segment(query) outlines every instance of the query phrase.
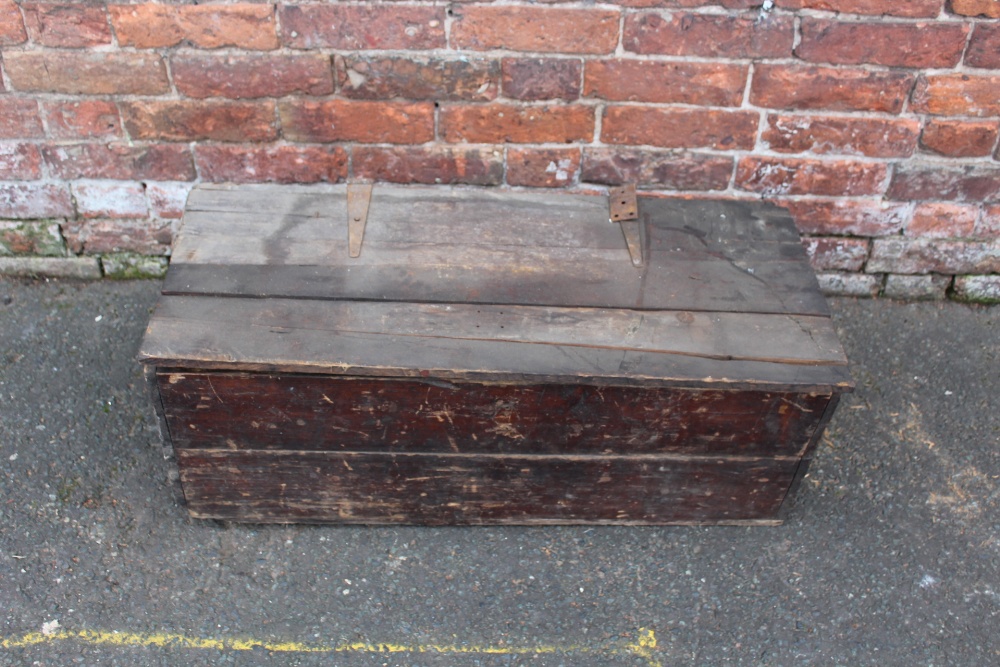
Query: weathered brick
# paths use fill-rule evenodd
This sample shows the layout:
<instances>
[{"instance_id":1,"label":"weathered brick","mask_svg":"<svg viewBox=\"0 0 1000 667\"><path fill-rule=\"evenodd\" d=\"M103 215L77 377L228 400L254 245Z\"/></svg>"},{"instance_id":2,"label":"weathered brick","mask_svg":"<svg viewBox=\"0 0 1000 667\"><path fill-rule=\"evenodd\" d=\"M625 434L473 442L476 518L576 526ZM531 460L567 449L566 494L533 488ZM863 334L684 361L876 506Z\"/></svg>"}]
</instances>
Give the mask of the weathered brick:
<instances>
[{"instance_id":1,"label":"weathered brick","mask_svg":"<svg viewBox=\"0 0 1000 667\"><path fill-rule=\"evenodd\" d=\"M846 271L860 271L863 267L869 252L869 239L827 237L803 237L802 243L806 250L814 270L819 271L841 270Z\"/></svg>"},{"instance_id":2,"label":"weathered brick","mask_svg":"<svg viewBox=\"0 0 1000 667\"><path fill-rule=\"evenodd\" d=\"M436 184L465 184L489 186L501 185L503 181L503 156L501 147L395 147L391 148L359 146L352 149L353 176L376 181Z\"/></svg>"},{"instance_id":3,"label":"weathered brick","mask_svg":"<svg viewBox=\"0 0 1000 667\"><path fill-rule=\"evenodd\" d=\"M147 219L80 219L68 221L62 229L72 253L92 255L111 253L132 252L147 255L162 255L169 254L173 236L172 223L168 221Z\"/></svg>"},{"instance_id":4,"label":"weathered brick","mask_svg":"<svg viewBox=\"0 0 1000 667\"><path fill-rule=\"evenodd\" d=\"M51 257L66 256L66 247L60 232L59 224L54 222L10 222L0 221L0 256L8 255L26 254Z\"/></svg>"},{"instance_id":5,"label":"weathered brick","mask_svg":"<svg viewBox=\"0 0 1000 667\"><path fill-rule=\"evenodd\" d=\"M911 219L906 227L906 235L911 237L934 238L967 238L973 235L979 211L979 206L937 202L924 202L918 204L915 208Z\"/></svg>"},{"instance_id":6,"label":"weathered brick","mask_svg":"<svg viewBox=\"0 0 1000 667\"><path fill-rule=\"evenodd\" d=\"M497 60L474 59L447 59L415 56L399 57L364 56L355 54L337 59L337 69L341 95L356 99L389 99L398 97L409 100L490 101L497 96L500 78L500 64Z\"/></svg>"},{"instance_id":7,"label":"weathered brick","mask_svg":"<svg viewBox=\"0 0 1000 667\"><path fill-rule=\"evenodd\" d=\"M8 139L17 139L40 138L44 136L44 131L39 114L38 103L33 99L14 98L7 96L0 96L0 138Z\"/></svg>"},{"instance_id":8,"label":"weathered brick","mask_svg":"<svg viewBox=\"0 0 1000 667\"><path fill-rule=\"evenodd\" d=\"M71 184L78 214L84 218L146 218L149 212L144 189L141 183L105 181L82 181ZM75 247L68 233L66 237L75 253L81 251Z\"/></svg>"},{"instance_id":9,"label":"weathered brick","mask_svg":"<svg viewBox=\"0 0 1000 667\"><path fill-rule=\"evenodd\" d=\"M21 143L0 143L0 179L13 180L34 180L41 178L41 157L37 146L33 144Z\"/></svg>"},{"instance_id":10,"label":"weathered brick","mask_svg":"<svg viewBox=\"0 0 1000 667\"><path fill-rule=\"evenodd\" d=\"M453 48L477 50L507 49L517 51L593 54L608 54L613 52L618 42L619 14L618 10L540 7L475 5L462 7L456 10L451 30L451 44Z\"/></svg>"},{"instance_id":11,"label":"weathered brick","mask_svg":"<svg viewBox=\"0 0 1000 667\"><path fill-rule=\"evenodd\" d=\"M1000 75L988 76L973 76L965 74L921 75L914 90L912 98L912 110L917 113L952 116L1000 116Z\"/></svg>"},{"instance_id":12,"label":"weathered brick","mask_svg":"<svg viewBox=\"0 0 1000 667\"><path fill-rule=\"evenodd\" d=\"M987 239L992 238L1000 238L1000 204L984 206L980 217L976 224L974 232L974 237Z\"/></svg>"},{"instance_id":13,"label":"weathered brick","mask_svg":"<svg viewBox=\"0 0 1000 667\"><path fill-rule=\"evenodd\" d=\"M876 237L900 234L911 213L912 205L878 200L870 201L855 201L839 199L834 201L812 200L788 200L776 199L775 203L788 209L794 218L797 227L803 234L828 235L850 235Z\"/></svg>"},{"instance_id":14,"label":"weathered brick","mask_svg":"<svg viewBox=\"0 0 1000 667\"><path fill-rule=\"evenodd\" d=\"M754 71L750 98L753 105L775 109L817 109L855 111L876 111L896 114L900 112L915 79L912 74L894 71L885 72L842 68L757 64Z\"/></svg>"},{"instance_id":15,"label":"weathered brick","mask_svg":"<svg viewBox=\"0 0 1000 667\"><path fill-rule=\"evenodd\" d=\"M278 106L284 137L292 141L307 142L356 141L368 143L420 144L434 139L434 105L429 103L354 101L333 100L324 102L302 101L285 101Z\"/></svg>"},{"instance_id":16,"label":"weathered brick","mask_svg":"<svg viewBox=\"0 0 1000 667\"><path fill-rule=\"evenodd\" d=\"M859 196L880 194L884 192L887 175L886 164L843 160L826 161L803 159L787 159L749 156L740 159L737 165L735 185L738 189L760 193L767 196L808 194L832 196Z\"/></svg>"},{"instance_id":17,"label":"weathered brick","mask_svg":"<svg viewBox=\"0 0 1000 667\"><path fill-rule=\"evenodd\" d=\"M913 18L932 18L938 16L942 8L944 0L785 0L776 0L776 6L788 9L812 9L851 14L872 15L876 16L885 15Z\"/></svg>"},{"instance_id":18,"label":"weathered brick","mask_svg":"<svg viewBox=\"0 0 1000 667\"><path fill-rule=\"evenodd\" d=\"M188 196L192 188L192 184L183 182L163 182L159 183L151 182L146 184L146 193L152 214L157 217L171 219L180 219L183 214Z\"/></svg>"},{"instance_id":19,"label":"weathered brick","mask_svg":"<svg viewBox=\"0 0 1000 667\"><path fill-rule=\"evenodd\" d=\"M51 138L59 139L98 138L109 138L120 137L122 133L118 110L114 103L108 100L87 99L45 102L45 114Z\"/></svg>"},{"instance_id":20,"label":"weathered brick","mask_svg":"<svg viewBox=\"0 0 1000 667\"><path fill-rule=\"evenodd\" d=\"M47 145L42 148L43 159L54 177L65 179L89 178L94 179L143 180L149 179L183 181L192 180L196 177L190 148L182 145L150 145L119 143L80 143Z\"/></svg>"},{"instance_id":21,"label":"weathered brick","mask_svg":"<svg viewBox=\"0 0 1000 667\"><path fill-rule=\"evenodd\" d=\"M583 64L581 60L564 58L557 59L547 58L504 58L502 66L503 92L506 97L523 100L545 100L550 99L573 100L579 98L581 90L581 79Z\"/></svg>"},{"instance_id":22,"label":"weathered brick","mask_svg":"<svg viewBox=\"0 0 1000 667\"><path fill-rule=\"evenodd\" d=\"M889 298L909 301L916 300L941 299L945 298L947 289L952 279L948 276L934 275L900 275L892 274L887 276L883 296Z\"/></svg>"},{"instance_id":23,"label":"weathered brick","mask_svg":"<svg viewBox=\"0 0 1000 667\"><path fill-rule=\"evenodd\" d=\"M25 23L32 41L43 46L56 47L87 47L111 44L111 32L104 4L64 4L45 2L22 2L21 6L24 13Z\"/></svg>"},{"instance_id":24,"label":"weathered brick","mask_svg":"<svg viewBox=\"0 0 1000 667\"><path fill-rule=\"evenodd\" d=\"M897 165L887 195L891 199L908 201L915 200L949 200L975 202L988 201L1000 199L1000 167L972 165L955 168L944 167L938 164L916 164Z\"/></svg>"},{"instance_id":25,"label":"weathered brick","mask_svg":"<svg viewBox=\"0 0 1000 667\"><path fill-rule=\"evenodd\" d=\"M690 148L707 147L725 150L750 149L754 147L759 115L753 112L685 109L630 106L626 107L610 106L605 111L602 127L601 138L605 143L660 146L670 148Z\"/></svg>"},{"instance_id":26,"label":"weathered brick","mask_svg":"<svg viewBox=\"0 0 1000 667\"><path fill-rule=\"evenodd\" d=\"M71 257L60 258L44 257L0 257L0 274L34 277L42 276L77 279L101 279L101 270L97 258Z\"/></svg>"},{"instance_id":27,"label":"weathered brick","mask_svg":"<svg viewBox=\"0 0 1000 667\"><path fill-rule=\"evenodd\" d=\"M977 274L1000 273L1000 244L993 242L973 242L926 239L883 238L874 240L871 255L865 270L870 273L885 272L908 274L938 273L943 274Z\"/></svg>"},{"instance_id":28,"label":"weathered brick","mask_svg":"<svg viewBox=\"0 0 1000 667\"><path fill-rule=\"evenodd\" d=\"M759 8L762 4L762 0L616 0L615 4L625 7L640 8L660 7L673 8L697 8L707 6L717 6L729 9L740 9Z\"/></svg>"},{"instance_id":29,"label":"weathered brick","mask_svg":"<svg viewBox=\"0 0 1000 667\"><path fill-rule=\"evenodd\" d=\"M576 141L592 141L595 118L593 108L576 106L533 106L525 107L501 104L486 105L460 105L441 107L439 120L441 136L446 142L489 143L507 142L514 143L568 143Z\"/></svg>"},{"instance_id":30,"label":"weathered brick","mask_svg":"<svg viewBox=\"0 0 1000 667\"><path fill-rule=\"evenodd\" d=\"M968 25L953 23L844 22L804 17L800 24L801 40L795 50L796 56L807 61L840 64L874 64L895 67L930 68L949 68L955 66L961 58L969 31Z\"/></svg>"},{"instance_id":31,"label":"weathered brick","mask_svg":"<svg viewBox=\"0 0 1000 667\"><path fill-rule=\"evenodd\" d=\"M763 143L773 151L787 153L809 152L823 154L859 155L873 157L909 157L915 149L919 132L919 121L912 119L870 119L866 118L769 114L767 120L768 125L762 136Z\"/></svg>"},{"instance_id":32,"label":"weathered brick","mask_svg":"<svg viewBox=\"0 0 1000 667\"><path fill-rule=\"evenodd\" d=\"M816 274L821 292L827 296L843 296L867 298L877 296L881 290L883 280L882 276L852 273L829 272Z\"/></svg>"},{"instance_id":33,"label":"weathered brick","mask_svg":"<svg viewBox=\"0 0 1000 667\"><path fill-rule=\"evenodd\" d=\"M178 141L212 140L231 142L268 141L277 138L277 133L273 102L155 101L121 103L121 108L125 126L130 136L135 139Z\"/></svg>"},{"instance_id":34,"label":"weathered brick","mask_svg":"<svg viewBox=\"0 0 1000 667\"><path fill-rule=\"evenodd\" d=\"M23 91L97 95L114 94L153 95L168 92L169 85L165 66L160 56L132 53L87 52L9 52L4 54L5 69L14 89Z\"/></svg>"},{"instance_id":35,"label":"weathered brick","mask_svg":"<svg viewBox=\"0 0 1000 667\"><path fill-rule=\"evenodd\" d=\"M791 58L794 35L793 17L773 15L760 19L755 15L702 14L678 12L665 16L657 12L627 14L624 25L623 46L628 51L641 54L660 54L682 56L700 56L716 58Z\"/></svg>"},{"instance_id":36,"label":"weathered brick","mask_svg":"<svg viewBox=\"0 0 1000 667\"><path fill-rule=\"evenodd\" d=\"M978 276L956 276L954 283L954 298L964 301L987 304L995 304L1000 303L1000 275L980 275Z\"/></svg>"},{"instance_id":37,"label":"weathered brick","mask_svg":"<svg viewBox=\"0 0 1000 667\"><path fill-rule=\"evenodd\" d=\"M949 7L951 12L957 14L965 16L981 16L989 18L1000 18L1000 1L996 0L949 0Z\"/></svg>"},{"instance_id":38,"label":"weathered brick","mask_svg":"<svg viewBox=\"0 0 1000 667\"><path fill-rule=\"evenodd\" d=\"M733 158L726 156L695 154L685 152L603 148L588 148L584 151L581 181L611 185L617 185L632 182L641 187L672 190L693 191L726 190L733 173Z\"/></svg>"},{"instance_id":39,"label":"weathered brick","mask_svg":"<svg viewBox=\"0 0 1000 667\"><path fill-rule=\"evenodd\" d=\"M128 5L110 5L108 9L120 45L141 48L164 48L184 44L207 49L234 47L255 50L270 50L278 47L273 5L244 3L196 5L177 5L143 3Z\"/></svg>"},{"instance_id":40,"label":"weathered brick","mask_svg":"<svg viewBox=\"0 0 1000 667\"><path fill-rule=\"evenodd\" d=\"M990 155L997 144L998 133L1000 125L997 121L981 121L929 119L920 137L920 146L925 150L948 157L984 157Z\"/></svg>"},{"instance_id":41,"label":"weathered brick","mask_svg":"<svg viewBox=\"0 0 1000 667\"><path fill-rule=\"evenodd\" d=\"M574 183L580 168L581 156L579 148L564 148L540 149L509 147L507 151L507 184L514 186L541 187L565 187Z\"/></svg>"},{"instance_id":42,"label":"weathered brick","mask_svg":"<svg viewBox=\"0 0 1000 667\"><path fill-rule=\"evenodd\" d=\"M22 43L27 40L27 35L21 13L13 0L0 0L0 46L14 45Z\"/></svg>"},{"instance_id":43,"label":"weathered brick","mask_svg":"<svg viewBox=\"0 0 1000 667\"><path fill-rule=\"evenodd\" d=\"M99 258L105 279L138 279L161 278L165 276L168 266L168 262L166 257L136 255L134 252L104 254Z\"/></svg>"},{"instance_id":44,"label":"weathered brick","mask_svg":"<svg viewBox=\"0 0 1000 667\"><path fill-rule=\"evenodd\" d=\"M205 181L302 183L327 182L340 182L347 178L348 155L344 148L324 146L280 146L256 147L234 146L196 146L195 153L199 172Z\"/></svg>"},{"instance_id":45,"label":"weathered brick","mask_svg":"<svg viewBox=\"0 0 1000 667\"><path fill-rule=\"evenodd\" d=\"M181 94L193 98L223 97L235 99L278 97L299 93L310 95L325 95L333 92L334 88L332 68L329 57L320 55L262 55L218 56L181 55L171 58L171 67L175 85Z\"/></svg>"},{"instance_id":46,"label":"weathered brick","mask_svg":"<svg viewBox=\"0 0 1000 667\"><path fill-rule=\"evenodd\" d=\"M966 65L983 68L1000 69L1000 24L992 23L978 23L975 27L967 49L964 61ZM1000 7L1000 2L996 2L997 6Z\"/></svg>"},{"instance_id":47,"label":"weathered brick","mask_svg":"<svg viewBox=\"0 0 1000 667\"><path fill-rule=\"evenodd\" d=\"M0 218L31 219L69 217L74 215L74 208L68 187L64 185L32 183L0 183Z\"/></svg>"},{"instance_id":48,"label":"weathered brick","mask_svg":"<svg viewBox=\"0 0 1000 667\"><path fill-rule=\"evenodd\" d=\"M614 59L587 61L585 68L584 94L589 97L597 97L609 100L691 104L709 106L739 106L742 101L748 69L745 65L721 63L693 63Z\"/></svg>"},{"instance_id":49,"label":"weathered brick","mask_svg":"<svg viewBox=\"0 0 1000 667\"><path fill-rule=\"evenodd\" d=\"M397 5L343 5L338 3L318 5L280 5L281 37L284 44L293 48L305 49L328 48L344 50L398 49L417 50L442 48L446 47L445 24L445 9L440 7Z\"/></svg>"}]
</instances>

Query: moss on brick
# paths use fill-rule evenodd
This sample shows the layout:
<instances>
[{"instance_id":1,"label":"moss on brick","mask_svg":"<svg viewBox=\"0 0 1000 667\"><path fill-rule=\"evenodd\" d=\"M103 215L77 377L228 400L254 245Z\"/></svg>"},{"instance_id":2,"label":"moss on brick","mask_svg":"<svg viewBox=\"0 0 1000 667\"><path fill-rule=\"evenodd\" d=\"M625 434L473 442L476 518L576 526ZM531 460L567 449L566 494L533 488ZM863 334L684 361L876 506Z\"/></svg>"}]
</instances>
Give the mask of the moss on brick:
<instances>
[{"instance_id":1,"label":"moss on brick","mask_svg":"<svg viewBox=\"0 0 1000 667\"><path fill-rule=\"evenodd\" d=\"M105 278L124 280L138 279L162 278L166 273L168 261L165 257L153 256L146 256L129 253L119 253L101 256L101 262Z\"/></svg>"},{"instance_id":2,"label":"moss on brick","mask_svg":"<svg viewBox=\"0 0 1000 667\"><path fill-rule=\"evenodd\" d=\"M47 257L61 257L66 256L66 249L65 242L60 232L59 224L51 221L39 222L0 222L0 256L29 255Z\"/></svg>"}]
</instances>

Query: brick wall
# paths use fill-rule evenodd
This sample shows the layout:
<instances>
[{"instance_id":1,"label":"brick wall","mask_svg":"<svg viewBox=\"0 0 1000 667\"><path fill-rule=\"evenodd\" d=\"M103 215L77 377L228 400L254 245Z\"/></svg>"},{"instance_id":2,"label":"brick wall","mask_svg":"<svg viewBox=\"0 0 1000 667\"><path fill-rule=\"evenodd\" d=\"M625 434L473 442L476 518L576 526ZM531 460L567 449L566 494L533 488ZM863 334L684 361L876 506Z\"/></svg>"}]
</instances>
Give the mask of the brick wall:
<instances>
[{"instance_id":1,"label":"brick wall","mask_svg":"<svg viewBox=\"0 0 1000 667\"><path fill-rule=\"evenodd\" d=\"M770 200L791 208L825 289L832 293L1000 299L1000 0L672 0L464 2L460 1L161 3L0 1L0 271L124 275L161 272L187 191L197 182L335 182L347 179L591 190L627 180L666 195Z\"/></svg>"}]
</instances>

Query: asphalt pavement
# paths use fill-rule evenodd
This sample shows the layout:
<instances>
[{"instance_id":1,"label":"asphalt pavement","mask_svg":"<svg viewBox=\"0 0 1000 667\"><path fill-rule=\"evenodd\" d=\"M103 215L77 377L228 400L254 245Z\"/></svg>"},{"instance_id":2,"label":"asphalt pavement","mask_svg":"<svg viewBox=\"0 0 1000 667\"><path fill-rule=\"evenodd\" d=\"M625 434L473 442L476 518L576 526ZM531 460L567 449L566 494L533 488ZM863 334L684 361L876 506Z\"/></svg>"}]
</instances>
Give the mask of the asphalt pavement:
<instances>
[{"instance_id":1,"label":"asphalt pavement","mask_svg":"<svg viewBox=\"0 0 1000 667\"><path fill-rule=\"evenodd\" d=\"M491 666L883 665L986 666L1000 663L1000 307L837 299L830 303L859 388L841 403L785 525L777 527L524 527L478 528L255 526L191 520L185 513L170 462L164 459L135 353L160 285L155 282L35 282L0 279L0 666L115 665L141 667L157 665Z\"/></svg>"}]
</instances>

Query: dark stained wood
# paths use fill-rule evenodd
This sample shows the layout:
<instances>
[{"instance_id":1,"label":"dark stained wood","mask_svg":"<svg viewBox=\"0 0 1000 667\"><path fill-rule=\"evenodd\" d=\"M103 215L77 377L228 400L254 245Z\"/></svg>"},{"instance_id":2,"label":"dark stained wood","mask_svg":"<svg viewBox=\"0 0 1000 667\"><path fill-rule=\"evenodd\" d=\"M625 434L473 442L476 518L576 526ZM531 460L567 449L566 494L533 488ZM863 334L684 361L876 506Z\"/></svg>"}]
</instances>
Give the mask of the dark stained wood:
<instances>
[{"instance_id":1,"label":"dark stained wood","mask_svg":"<svg viewBox=\"0 0 1000 667\"><path fill-rule=\"evenodd\" d=\"M596 455L681 453L711 455L769 456L799 456L813 434L817 419L830 399L830 395L561 385L454 384L313 376L175 372L158 374L160 393L168 406L166 415L175 448L510 454L587 454Z\"/></svg>"},{"instance_id":2,"label":"dark stained wood","mask_svg":"<svg viewBox=\"0 0 1000 667\"><path fill-rule=\"evenodd\" d=\"M723 459L661 456L625 457L335 453L301 451L276 452L179 450L178 461L189 511L194 517L254 522L324 522L378 524L551 524L580 523L653 524L765 520L774 518L797 464L797 458Z\"/></svg>"}]
</instances>

